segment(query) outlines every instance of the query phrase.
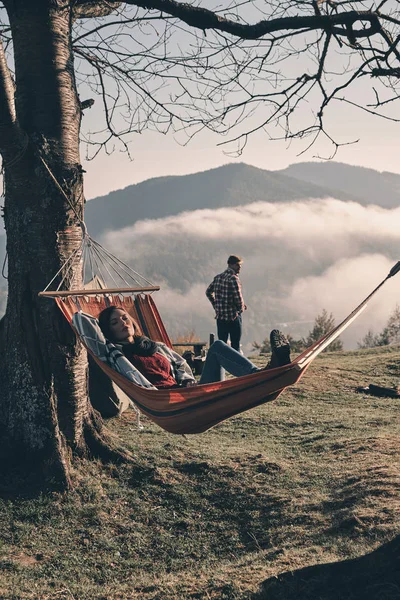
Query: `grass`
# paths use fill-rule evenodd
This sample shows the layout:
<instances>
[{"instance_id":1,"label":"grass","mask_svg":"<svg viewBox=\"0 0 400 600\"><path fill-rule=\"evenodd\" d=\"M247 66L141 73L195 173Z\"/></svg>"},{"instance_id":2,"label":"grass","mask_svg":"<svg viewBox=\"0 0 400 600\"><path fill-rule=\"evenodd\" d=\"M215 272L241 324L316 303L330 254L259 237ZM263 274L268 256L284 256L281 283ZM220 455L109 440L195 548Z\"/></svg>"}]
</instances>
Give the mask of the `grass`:
<instances>
[{"instance_id":1,"label":"grass","mask_svg":"<svg viewBox=\"0 0 400 600\"><path fill-rule=\"evenodd\" d=\"M357 393L355 387L372 383L388 386L397 386L400 373L400 348L383 348L356 352L326 354L317 359L298 385L285 391L278 400L220 424L205 434L187 437L170 435L143 418L144 430L137 432L133 411L108 423L137 458L135 465L105 466L95 462L75 462L76 489L67 496L54 494L31 498L0 498L0 598L6 600L52 599L79 600L220 600L385 599L400 598L399 537L400 482L399 431L400 400L387 398L377 398Z\"/></svg>"}]
</instances>

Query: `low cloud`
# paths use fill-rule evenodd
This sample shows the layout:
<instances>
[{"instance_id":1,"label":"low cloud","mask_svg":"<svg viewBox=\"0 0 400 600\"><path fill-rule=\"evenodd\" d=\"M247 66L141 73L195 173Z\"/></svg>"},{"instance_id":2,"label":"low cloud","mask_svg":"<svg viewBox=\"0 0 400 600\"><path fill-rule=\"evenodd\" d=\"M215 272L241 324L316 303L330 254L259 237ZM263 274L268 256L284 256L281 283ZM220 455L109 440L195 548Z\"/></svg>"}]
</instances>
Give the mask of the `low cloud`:
<instances>
[{"instance_id":1,"label":"low cloud","mask_svg":"<svg viewBox=\"0 0 400 600\"><path fill-rule=\"evenodd\" d=\"M334 199L320 199L277 204L258 202L244 206L187 212L178 215L160 219L139 221L131 227L108 233L107 239L122 251L135 240L140 243L149 238L160 238L182 236L190 232L190 237L194 240L236 239L269 240L279 241L292 248L311 246L323 247L345 241L350 246L366 237L378 241L398 240L400 236L397 224L400 217L400 208L388 210L375 206L362 206L354 202L345 202Z\"/></svg>"},{"instance_id":2,"label":"low cloud","mask_svg":"<svg viewBox=\"0 0 400 600\"><path fill-rule=\"evenodd\" d=\"M375 206L364 206L331 198L274 204L260 202L240 207L188 212L167 218L137 222L134 226L107 234L103 239L106 246L155 283L162 283L162 290L155 299L173 336L195 329L202 338L215 329L212 309L203 292L214 275L225 268L227 255L237 253L245 257L241 276L245 299L249 309L244 317L244 338L248 348L251 341L264 339L272 327L280 325L295 336L305 335L311 327L315 318L324 308L333 314L337 322L346 315L382 280L398 258L400 209L385 209ZM400 276L388 282L371 305L343 337L347 347L354 347L370 328L377 332L382 330L399 297Z\"/></svg>"}]
</instances>

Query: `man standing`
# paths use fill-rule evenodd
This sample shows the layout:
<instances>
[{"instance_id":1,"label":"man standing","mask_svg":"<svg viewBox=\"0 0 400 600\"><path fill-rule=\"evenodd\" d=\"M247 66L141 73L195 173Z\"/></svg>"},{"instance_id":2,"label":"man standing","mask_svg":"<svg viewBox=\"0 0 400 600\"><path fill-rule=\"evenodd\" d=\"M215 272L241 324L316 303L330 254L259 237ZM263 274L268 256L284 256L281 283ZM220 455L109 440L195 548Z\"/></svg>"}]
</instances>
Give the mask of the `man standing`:
<instances>
[{"instance_id":1,"label":"man standing","mask_svg":"<svg viewBox=\"0 0 400 600\"><path fill-rule=\"evenodd\" d=\"M217 323L217 331L219 340L227 342L230 335L231 347L240 352L240 342L242 331L242 312L247 308L243 300L240 280L238 275L242 264L242 260L239 256L231 255L228 259L228 267L224 272L217 275L208 287L206 291L206 295L215 310Z\"/></svg>"}]
</instances>

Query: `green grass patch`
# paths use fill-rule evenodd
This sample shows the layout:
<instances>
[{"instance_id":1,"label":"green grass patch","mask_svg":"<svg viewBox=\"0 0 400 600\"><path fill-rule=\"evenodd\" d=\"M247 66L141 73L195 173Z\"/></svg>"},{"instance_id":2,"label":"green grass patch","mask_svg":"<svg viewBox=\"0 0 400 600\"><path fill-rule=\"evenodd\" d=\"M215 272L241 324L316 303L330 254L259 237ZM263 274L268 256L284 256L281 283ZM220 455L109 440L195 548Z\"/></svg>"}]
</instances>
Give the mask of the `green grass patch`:
<instances>
[{"instance_id":1,"label":"green grass patch","mask_svg":"<svg viewBox=\"0 0 400 600\"><path fill-rule=\"evenodd\" d=\"M197 436L176 436L166 433L143 417L144 431L137 431L133 411L108 423L137 459L134 465L115 466L86 461L74 463L76 489L68 495L48 494L33 498L0 498L0 598L5 600L30 599L120 600L259 599L358 598L341 588L340 595L327 596L327 583L339 586L340 576L332 576L328 562L339 566L381 548L399 534L400 485L399 432L400 400L357 394L355 387L372 383L388 386L398 385L400 348L384 348L376 350L328 354L317 359L298 385L287 390L277 401L247 412ZM399 582L394 578L386 588L373 586L359 598L399 598ZM312 565L321 570L306 581L300 591L296 572ZM369 563L365 573L374 573ZM393 561L392 574L398 572ZM295 574L286 580L287 571Z\"/></svg>"}]
</instances>

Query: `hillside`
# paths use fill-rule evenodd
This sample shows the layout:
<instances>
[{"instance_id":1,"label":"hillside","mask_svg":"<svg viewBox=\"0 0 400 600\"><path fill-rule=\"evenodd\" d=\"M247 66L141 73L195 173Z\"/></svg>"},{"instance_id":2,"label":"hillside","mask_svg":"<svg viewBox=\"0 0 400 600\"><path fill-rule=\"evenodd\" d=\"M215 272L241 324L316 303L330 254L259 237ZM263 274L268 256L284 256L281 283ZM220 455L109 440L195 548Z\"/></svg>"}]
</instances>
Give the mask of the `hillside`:
<instances>
[{"instance_id":1,"label":"hillside","mask_svg":"<svg viewBox=\"0 0 400 600\"><path fill-rule=\"evenodd\" d=\"M89 201L86 206L86 220L89 231L94 238L106 229L117 230L130 225L141 219L154 219L177 214L182 212L208 208L212 209L245 205L259 201L278 203L302 199L321 198L332 196L345 200L356 199L346 191L335 191L327 186L299 180L282 173L263 170L240 163L226 165L222 167L189 175L154 178L146 181Z\"/></svg>"},{"instance_id":2,"label":"hillside","mask_svg":"<svg viewBox=\"0 0 400 600\"><path fill-rule=\"evenodd\" d=\"M107 424L134 456L134 463L115 465L76 459L74 473L76 488L66 495L37 490L33 481L23 489L13 489L11 480L2 476L0 494L0 597L5 600L395 600L399 598L400 485L399 432L400 400L365 396L354 391L357 386L372 383L392 385L399 383L400 348L384 348L371 351L336 353L318 358L297 385L287 389L277 400L230 419L203 434L183 437L166 433L144 417L142 431L137 431L134 411L127 412Z\"/></svg>"},{"instance_id":3,"label":"hillside","mask_svg":"<svg viewBox=\"0 0 400 600\"><path fill-rule=\"evenodd\" d=\"M292 177L304 182L336 189L358 198L359 203L363 205L376 204L384 208L392 208L400 206L400 175L388 172L379 172L375 170L331 161L325 162L307 162L294 164L283 170L279 171L280 174Z\"/></svg>"}]
</instances>

